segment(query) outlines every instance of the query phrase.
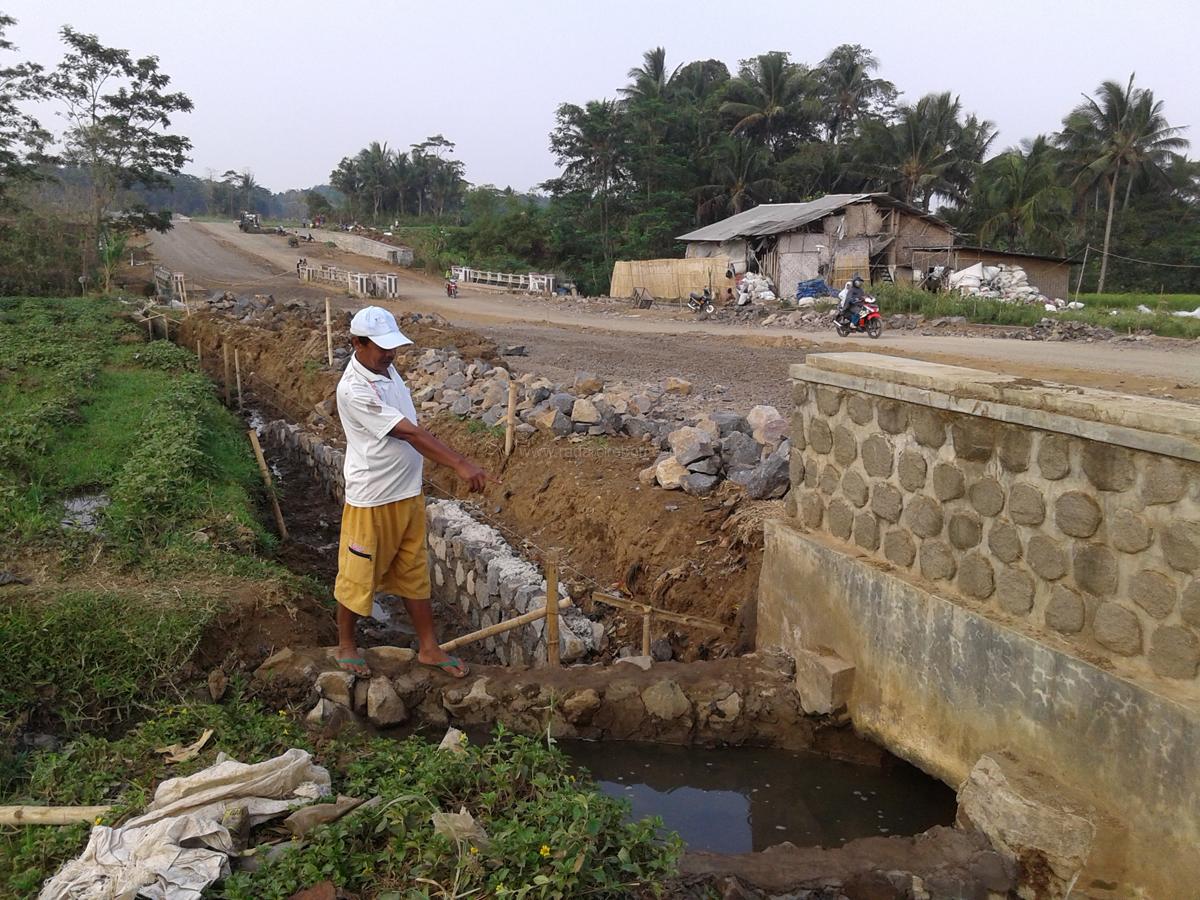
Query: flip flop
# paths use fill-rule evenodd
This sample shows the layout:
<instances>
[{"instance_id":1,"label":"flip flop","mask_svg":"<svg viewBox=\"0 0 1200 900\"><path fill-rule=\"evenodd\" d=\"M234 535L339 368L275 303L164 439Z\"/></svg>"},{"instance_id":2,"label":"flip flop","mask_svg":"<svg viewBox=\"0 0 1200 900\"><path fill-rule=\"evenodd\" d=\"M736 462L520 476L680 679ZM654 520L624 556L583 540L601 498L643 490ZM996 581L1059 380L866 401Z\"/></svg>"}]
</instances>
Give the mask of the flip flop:
<instances>
[{"instance_id":1,"label":"flip flop","mask_svg":"<svg viewBox=\"0 0 1200 900\"><path fill-rule=\"evenodd\" d=\"M456 678L464 678L469 672L469 667L456 657L450 656L448 659L437 663L429 663L421 662L421 665L427 666L433 668L438 668L446 672ZM459 672L450 671L455 669L460 670Z\"/></svg>"},{"instance_id":2,"label":"flip flop","mask_svg":"<svg viewBox=\"0 0 1200 900\"><path fill-rule=\"evenodd\" d=\"M370 669L363 657L355 657L351 658L336 658L335 661L342 670L358 677L370 677ZM360 667L366 671L358 673L349 667L354 666Z\"/></svg>"}]
</instances>

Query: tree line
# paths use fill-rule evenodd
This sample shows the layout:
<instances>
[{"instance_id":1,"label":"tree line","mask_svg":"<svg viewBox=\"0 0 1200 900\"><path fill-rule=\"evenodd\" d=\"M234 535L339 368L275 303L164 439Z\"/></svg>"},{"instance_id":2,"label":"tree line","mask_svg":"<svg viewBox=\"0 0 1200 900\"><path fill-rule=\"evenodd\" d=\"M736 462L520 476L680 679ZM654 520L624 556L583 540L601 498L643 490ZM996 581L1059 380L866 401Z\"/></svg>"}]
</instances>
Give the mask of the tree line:
<instances>
[{"instance_id":1,"label":"tree line","mask_svg":"<svg viewBox=\"0 0 1200 900\"><path fill-rule=\"evenodd\" d=\"M1166 263L1192 263L1200 249L1200 163L1187 158L1183 129L1170 123L1161 100L1134 79L1104 82L1064 114L1060 129L999 150L995 123L967 109L951 90L906 101L896 85L880 76L878 59L866 47L842 44L813 66L775 50L742 61L732 74L720 60L698 60L671 67L662 46L648 51L611 98L558 106L549 141L561 173L538 187L543 195L526 197L489 186L461 189L459 205L438 206L439 215L453 209L460 231L450 231L444 243L448 255L480 254L460 261L493 266L501 261L568 271L592 289L603 290L614 259L679 256L678 234L763 203L800 201L829 193L884 192L943 217L970 241L1003 249L1081 257L1089 244L1088 288L1200 290L1200 272L1110 259L1109 252ZM335 182L359 216L394 217L419 211L394 201L384 176L368 180ZM374 144L347 160L357 171L386 173L384 145Z\"/></svg>"}]
</instances>

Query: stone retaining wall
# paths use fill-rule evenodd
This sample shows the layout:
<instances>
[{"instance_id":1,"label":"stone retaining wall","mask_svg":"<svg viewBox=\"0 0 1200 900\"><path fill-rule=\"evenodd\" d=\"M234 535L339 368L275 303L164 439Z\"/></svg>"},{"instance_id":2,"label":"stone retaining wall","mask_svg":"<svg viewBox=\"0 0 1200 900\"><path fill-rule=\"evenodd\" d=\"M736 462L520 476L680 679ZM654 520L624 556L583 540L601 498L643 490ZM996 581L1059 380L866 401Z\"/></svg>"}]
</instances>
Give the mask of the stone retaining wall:
<instances>
[{"instance_id":1,"label":"stone retaining wall","mask_svg":"<svg viewBox=\"0 0 1200 900\"><path fill-rule=\"evenodd\" d=\"M1200 414L1187 404L1094 391L872 354L817 354L792 369L796 404L791 437L789 518L768 522L758 608L758 646L781 648L797 658L798 688L845 705L857 729L950 784L959 786L982 756L1002 750L1095 807L1096 841L1076 890L1118 896L1186 896L1200 877L1200 677Z\"/></svg>"},{"instance_id":2,"label":"stone retaining wall","mask_svg":"<svg viewBox=\"0 0 1200 900\"><path fill-rule=\"evenodd\" d=\"M487 627L544 605L547 584L535 566L519 556L495 529L475 521L456 501L428 500L426 507L431 578L434 602L457 605L473 628ZM343 451L330 446L302 428L279 419L263 425L264 443L293 457L310 469L330 497L341 503L344 494ZM546 661L545 624L542 620L484 640L481 646L504 665L532 664ZM571 608L560 612L560 659L565 662L578 661L599 648L604 627L587 619L577 608ZM560 597L569 596L560 584Z\"/></svg>"},{"instance_id":3,"label":"stone retaining wall","mask_svg":"<svg viewBox=\"0 0 1200 900\"><path fill-rule=\"evenodd\" d=\"M314 238L319 241L332 243L341 249L361 255L382 259L396 265L411 266L413 262L413 252L411 248L391 245L369 238L342 231L320 229L312 231Z\"/></svg>"},{"instance_id":4,"label":"stone retaining wall","mask_svg":"<svg viewBox=\"0 0 1200 900\"><path fill-rule=\"evenodd\" d=\"M1017 384L1005 403L1008 413L985 409L970 395L982 372L906 363L898 374L875 356L867 366L847 367L846 356L834 371L819 356L793 369L796 409L792 434L795 511L805 526L851 543L868 555L935 584L939 591L1034 633L1047 629L1087 656L1135 678L1154 674L1200 688L1200 470L1194 427L1200 418L1196 407L1088 392L1107 417L1095 422L1079 389ZM1040 404L1047 393L1075 402L1075 415L1063 415ZM1154 403L1164 421L1120 420L1120 409L1142 411ZM1192 453L1181 445L1193 425ZM883 373L876 387L856 382Z\"/></svg>"}]
</instances>

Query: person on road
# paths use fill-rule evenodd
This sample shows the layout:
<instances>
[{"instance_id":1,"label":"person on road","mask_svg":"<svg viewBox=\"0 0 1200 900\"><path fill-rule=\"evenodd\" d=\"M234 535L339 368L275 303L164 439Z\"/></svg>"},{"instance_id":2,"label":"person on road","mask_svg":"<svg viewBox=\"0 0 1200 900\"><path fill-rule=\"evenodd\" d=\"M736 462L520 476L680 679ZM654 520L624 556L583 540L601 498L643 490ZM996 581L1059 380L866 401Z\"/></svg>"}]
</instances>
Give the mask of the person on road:
<instances>
[{"instance_id":1,"label":"person on road","mask_svg":"<svg viewBox=\"0 0 1200 900\"><path fill-rule=\"evenodd\" d=\"M345 494L334 596L337 601L338 649L336 659L342 669L364 677L371 673L355 642L358 619L371 613L376 591L402 597L419 641L418 661L461 678L467 674L466 664L440 650L433 623L426 543L425 503L422 488L424 458L449 467L474 491L482 491L487 482L499 483L474 462L452 449L419 425L409 389L393 365L397 348L413 343L400 330L392 313L371 305L354 314L350 327L353 351L335 394L346 441L344 472Z\"/></svg>"},{"instance_id":2,"label":"person on road","mask_svg":"<svg viewBox=\"0 0 1200 900\"><path fill-rule=\"evenodd\" d=\"M839 305L839 316L847 319L851 327L857 327L866 293L863 287L863 278L856 273L846 286L844 297Z\"/></svg>"}]
</instances>

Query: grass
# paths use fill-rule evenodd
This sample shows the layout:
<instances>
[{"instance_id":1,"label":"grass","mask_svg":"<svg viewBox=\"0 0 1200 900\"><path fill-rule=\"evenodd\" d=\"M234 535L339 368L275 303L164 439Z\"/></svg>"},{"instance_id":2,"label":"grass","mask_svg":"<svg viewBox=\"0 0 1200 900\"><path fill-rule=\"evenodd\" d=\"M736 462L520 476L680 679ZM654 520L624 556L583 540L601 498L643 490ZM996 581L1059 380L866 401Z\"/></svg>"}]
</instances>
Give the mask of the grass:
<instances>
[{"instance_id":1,"label":"grass","mask_svg":"<svg viewBox=\"0 0 1200 900\"><path fill-rule=\"evenodd\" d=\"M226 703L162 703L152 716L119 737L82 736L60 750L13 758L0 772L0 803L114 805L102 824L116 824L143 809L162 779L190 774L213 763L218 751L242 762L258 762L296 746L309 751L330 770L333 793L382 800L377 806L311 832L300 847L267 862L255 873L239 872L213 886L207 895L235 900L283 898L324 878L365 896L626 897L652 891L674 872L681 845L675 836L658 837L659 820L626 823L627 805L604 795L558 751L537 740L508 734L501 729L489 744L465 746L461 756L442 752L421 736L398 741L353 732L332 742L315 743L289 712L272 712L248 697L239 683ZM89 825L0 829L0 896L27 896L85 844ZM434 832L430 817L437 810L456 812L465 805L490 837L490 844L454 841ZM193 741L208 727L215 736L196 759L168 767L155 747ZM250 843L277 839L260 832Z\"/></svg>"},{"instance_id":2,"label":"grass","mask_svg":"<svg viewBox=\"0 0 1200 900\"><path fill-rule=\"evenodd\" d=\"M915 314L930 318L961 316L973 323L1015 327L1032 327L1046 317L1061 322L1075 321L1108 328L1119 334L1145 332L1165 336L1189 339L1200 338L1200 320L1170 315L1174 311L1189 311L1200 305L1200 295L1083 295L1080 300L1087 305L1085 309L1048 313L1039 305L1008 304L989 299L965 297L950 293L936 294L910 287L880 284L871 287L884 314ZM1135 308L1142 303L1156 310L1149 314L1141 313Z\"/></svg>"}]
</instances>

